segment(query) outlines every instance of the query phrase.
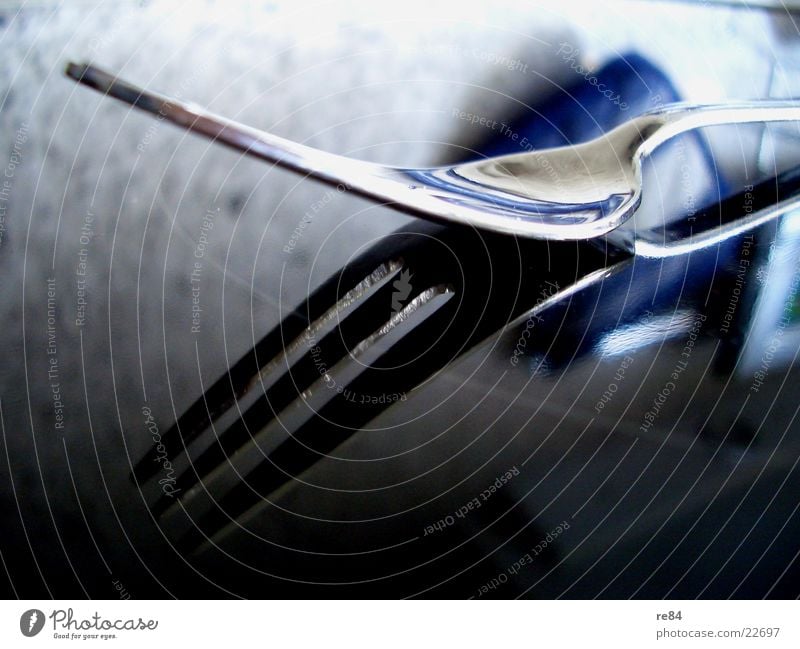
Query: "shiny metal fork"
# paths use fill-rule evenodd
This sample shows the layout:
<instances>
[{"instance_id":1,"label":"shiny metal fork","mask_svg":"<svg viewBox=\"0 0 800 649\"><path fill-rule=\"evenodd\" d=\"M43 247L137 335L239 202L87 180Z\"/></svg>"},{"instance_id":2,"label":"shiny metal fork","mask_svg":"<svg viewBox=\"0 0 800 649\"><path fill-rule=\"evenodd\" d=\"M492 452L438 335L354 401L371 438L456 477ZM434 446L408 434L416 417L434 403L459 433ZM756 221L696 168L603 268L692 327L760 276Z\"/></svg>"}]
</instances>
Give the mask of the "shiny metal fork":
<instances>
[{"instance_id":1,"label":"shiny metal fork","mask_svg":"<svg viewBox=\"0 0 800 649\"><path fill-rule=\"evenodd\" d=\"M161 435L161 444L150 449L134 466L133 477L163 530L185 551L200 550L229 533L241 533L253 511L266 511L320 462L346 461L335 450L355 434L369 434L369 423L386 409L404 405L428 379L537 304L543 291L553 292L552 286L567 287L586 275L603 272L608 258L593 245L526 240L418 221L362 254L305 300L212 385ZM163 477L164 460L168 460L175 477L166 490Z\"/></svg>"},{"instance_id":2,"label":"shiny metal fork","mask_svg":"<svg viewBox=\"0 0 800 649\"><path fill-rule=\"evenodd\" d=\"M800 120L800 102L762 101L720 105L671 104L629 120L601 137L577 145L508 155L456 166L418 169L393 167L361 161L315 149L215 115L199 107L146 91L94 66L70 63L65 71L73 79L148 112L238 150L334 185L342 185L363 196L393 205L396 209L433 220L472 226L484 230L550 240L578 240L594 238L610 232L630 218L641 201L642 187L641 162L662 143L686 131L716 125Z\"/></svg>"}]
</instances>

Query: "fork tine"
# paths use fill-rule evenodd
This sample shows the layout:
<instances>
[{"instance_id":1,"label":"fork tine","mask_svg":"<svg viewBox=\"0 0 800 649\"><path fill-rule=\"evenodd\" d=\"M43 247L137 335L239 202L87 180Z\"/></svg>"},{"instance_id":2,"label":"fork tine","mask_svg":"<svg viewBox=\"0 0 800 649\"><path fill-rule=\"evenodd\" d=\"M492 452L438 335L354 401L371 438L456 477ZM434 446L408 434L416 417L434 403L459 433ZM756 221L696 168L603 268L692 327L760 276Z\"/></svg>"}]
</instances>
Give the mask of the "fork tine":
<instances>
[{"instance_id":1,"label":"fork tine","mask_svg":"<svg viewBox=\"0 0 800 649\"><path fill-rule=\"evenodd\" d=\"M181 495L179 502L171 501L161 517L162 525L186 548L193 547L199 540L194 532L195 522L204 530L214 531L220 529L272 492L287 484L354 433L352 427L344 429L329 425L323 433L320 423L341 418L331 415L337 404L341 407L348 399L332 385L352 385L366 373L374 362L412 329L426 322L449 302L453 295L452 288L440 285L421 292L405 309L353 347L353 351L342 359L281 411L279 417L272 418L244 445L228 456L200 481Z\"/></svg>"},{"instance_id":2,"label":"fork tine","mask_svg":"<svg viewBox=\"0 0 800 649\"><path fill-rule=\"evenodd\" d=\"M316 149L246 125L210 112L197 105L141 88L91 64L68 62L64 73L74 80L129 105L238 151L315 178L330 185L342 185L362 195L386 199L382 192L362 183L358 180L386 169L381 166Z\"/></svg>"},{"instance_id":3,"label":"fork tine","mask_svg":"<svg viewBox=\"0 0 800 649\"><path fill-rule=\"evenodd\" d=\"M319 339L328 334L338 320L347 316L362 301L367 299L396 275L402 266L402 260L395 260L380 265L337 301L331 300L330 291L336 289L329 284L321 288L308 302L308 310L296 309L208 389L161 437L166 456L155 447L151 448L133 470L136 481L145 481L158 473L160 456L173 460L216 421L228 411L261 381L269 381L271 374L280 371L287 362L287 358L302 351L304 334L311 332ZM323 305L334 302L334 306L320 313ZM287 338L294 341L287 346L283 344Z\"/></svg>"},{"instance_id":4,"label":"fork tine","mask_svg":"<svg viewBox=\"0 0 800 649\"><path fill-rule=\"evenodd\" d=\"M208 539L232 532L302 479L302 475L326 457L392 403L354 404L346 394L406 394L522 312L532 308L546 279L558 276L566 284L605 265L605 255L593 247L522 240L465 229L445 229L417 221L409 231L392 234L403 237L387 258L384 246L377 246L343 272L341 283L335 275L309 299L309 309L277 327L277 332L291 330L294 340L285 347L280 333L272 332L249 354L222 380L227 389L208 390L173 429L170 445L180 483L175 500L165 495L150 481L148 500L168 533L187 552L207 547ZM398 272L411 273L413 289L399 314L393 313L392 292ZM368 290L342 295L338 285L357 288L364 277L371 277ZM344 391L330 389L324 377L333 376ZM315 332L313 351L303 334L310 328ZM322 360L324 372L315 365L313 355ZM227 408L212 398L227 397ZM369 273L383 264L383 272Z\"/></svg>"},{"instance_id":5,"label":"fork tine","mask_svg":"<svg viewBox=\"0 0 800 649\"><path fill-rule=\"evenodd\" d=\"M175 486L181 491L224 461L227 457L249 439L320 377L320 366L331 367L345 356L384 321L382 314L389 312L392 286L391 281L399 272L402 262L393 262L370 275L372 282L378 277L369 293L358 295L356 290L348 291L346 296L308 327L275 358L264 366L250 382L255 399L240 401L236 408L230 408L228 422L214 425L214 439L200 454L189 453L191 464L180 476Z\"/></svg>"}]
</instances>

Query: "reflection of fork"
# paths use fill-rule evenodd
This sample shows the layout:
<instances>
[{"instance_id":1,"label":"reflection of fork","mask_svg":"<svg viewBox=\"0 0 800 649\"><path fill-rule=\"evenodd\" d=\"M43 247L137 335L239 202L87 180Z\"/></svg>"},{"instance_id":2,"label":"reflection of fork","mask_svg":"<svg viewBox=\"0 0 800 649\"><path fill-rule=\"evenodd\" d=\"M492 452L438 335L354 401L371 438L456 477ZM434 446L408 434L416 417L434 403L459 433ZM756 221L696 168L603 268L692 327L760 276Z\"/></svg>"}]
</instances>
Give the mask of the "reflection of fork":
<instances>
[{"instance_id":1,"label":"reflection of fork","mask_svg":"<svg viewBox=\"0 0 800 649\"><path fill-rule=\"evenodd\" d=\"M392 234L323 285L222 376L161 436L162 448L154 448L136 465L133 475L160 523L184 550L191 551L247 525L248 518L264 510L299 480L309 485L305 472L320 462L353 462L336 449L354 434L393 434L370 426L370 422L388 408L409 398L432 377L513 322L510 338L523 340L528 323L536 321L535 336L525 340L524 358L546 357L549 367L572 362L593 347L594 337L604 335L608 324L595 302L574 308L591 312L591 319L580 323L536 314L573 302L581 287L606 282L613 271L608 258L592 245L534 241L419 223L413 229ZM674 243L639 239L636 253L646 257L689 257L696 251L737 239L745 222L750 230L797 208L800 191L800 173L792 172L776 182L767 179L747 192L755 212L751 220L741 218L744 193L732 197L718 206L729 223L696 238L681 235ZM627 303L636 309L636 292L611 289L601 304L616 318ZM413 278L401 311L394 313L395 285L404 272ZM491 349L493 357L507 358L509 371L530 371L523 363L514 363L516 348ZM164 491L161 455L169 460L178 479Z\"/></svg>"},{"instance_id":2,"label":"reflection of fork","mask_svg":"<svg viewBox=\"0 0 800 649\"><path fill-rule=\"evenodd\" d=\"M720 124L800 120L800 103L767 101L708 106L673 104L642 114L594 140L576 145L509 155L448 167L409 169L384 166L327 153L214 115L200 108L142 90L91 65L68 64L68 76L130 104L244 152L335 185L343 185L360 194L426 218L522 236L555 240L588 239L607 233L628 220L641 201L641 163L658 145L688 130Z\"/></svg>"},{"instance_id":3,"label":"reflection of fork","mask_svg":"<svg viewBox=\"0 0 800 649\"><path fill-rule=\"evenodd\" d=\"M353 434L370 434L369 422L386 409L411 397L410 393L479 342L501 330L509 322L533 308L547 282L566 287L605 264L605 256L593 247L566 243L556 244L418 223L415 229L391 234L383 244L366 253L311 295L303 306L289 315L200 397L161 438L163 446L151 450L136 466L133 474L162 526L186 551L197 547L206 540L240 525L250 509L264 506L321 460L350 461L345 458L331 459L333 451ZM161 483L163 460L167 458L178 479L165 492ZM397 297L397 282L403 283L405 298ZM402 304L398 312L393 307L396 299Z\"/></svg>"}]
</instances>

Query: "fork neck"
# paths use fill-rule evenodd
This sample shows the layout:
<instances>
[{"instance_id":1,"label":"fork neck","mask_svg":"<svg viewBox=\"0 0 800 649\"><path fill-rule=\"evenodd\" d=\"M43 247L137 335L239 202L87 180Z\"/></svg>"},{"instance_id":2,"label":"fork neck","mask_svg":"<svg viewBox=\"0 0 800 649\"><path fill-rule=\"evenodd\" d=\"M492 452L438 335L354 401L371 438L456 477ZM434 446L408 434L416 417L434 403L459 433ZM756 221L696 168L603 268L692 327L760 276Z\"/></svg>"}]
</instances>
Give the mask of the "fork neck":
<instances>
[{"instance_id":1,"label":"fork neck","mask_svg":"<svg viewBox=\"0 0 800 649\"><path fill-rule=\"evenodd\" d=\"M637 155L646 156L666 141L678 135L698 128L722 125L777 122L800 121L800 103L789 101L759 101L724 104L697 105L685 104L675 104L640 116L618 128L623 129L627 127L634 129L638 132Z\"/></svg>"}]
</instances>

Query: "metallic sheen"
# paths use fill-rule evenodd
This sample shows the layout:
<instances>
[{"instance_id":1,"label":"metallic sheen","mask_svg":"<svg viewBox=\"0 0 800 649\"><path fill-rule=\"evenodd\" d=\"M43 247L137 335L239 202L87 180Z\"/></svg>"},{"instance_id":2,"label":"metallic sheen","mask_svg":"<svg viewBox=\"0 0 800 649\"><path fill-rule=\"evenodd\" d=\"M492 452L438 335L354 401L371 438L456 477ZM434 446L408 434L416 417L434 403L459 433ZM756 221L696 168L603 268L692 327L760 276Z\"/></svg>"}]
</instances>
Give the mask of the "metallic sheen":
<instances>
[{"instance_id":1,"label":"metallic sheen","mask_svg":"<svg viewBox=\"0 0 800 649\"><path fill-rule=\"evenodd\" d=\"M91 65L70 63L65 72L73 79L148 112L238 150L334 185L342 185L365 197L391 204L395 209L437 221L456 223L486 230L548 240L584 240L609 233L630 218L641 201L641 161L668 139L690 130L713 125L799 120L800 103L787 101L763 101L714 105L672 104L647 112L587 143L503 156L455 166L420 169L399 168L371 163L321 151L215 115L199 107L143 90Z\"/></svg>"}]
</instances>

